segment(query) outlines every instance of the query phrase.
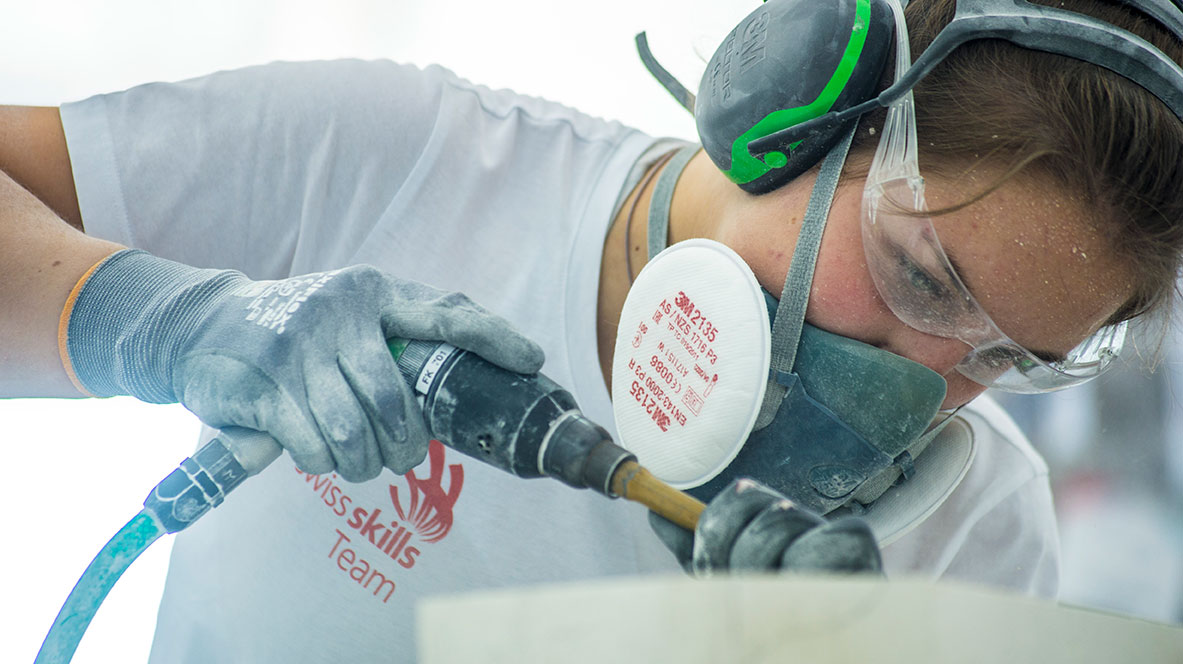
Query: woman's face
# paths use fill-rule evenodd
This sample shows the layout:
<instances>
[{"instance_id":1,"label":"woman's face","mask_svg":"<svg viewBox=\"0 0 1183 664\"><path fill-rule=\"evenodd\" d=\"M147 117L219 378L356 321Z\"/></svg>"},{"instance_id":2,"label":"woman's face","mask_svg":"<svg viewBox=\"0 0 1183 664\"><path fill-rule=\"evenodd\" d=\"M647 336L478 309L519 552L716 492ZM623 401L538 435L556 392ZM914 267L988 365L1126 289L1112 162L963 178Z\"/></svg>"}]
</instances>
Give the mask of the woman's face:
<instances>
[{"instance_id":1,"label":"woman's face","mask_svg":"<svg viewBox=\"0 0 1183 664\"><path fill-rule=\"evenodd\" d=\"M1107 251L1105 238L1089 226L1084 205L1051 187L1019 175L982 200L958 211L932 218L939 240L973 295L1003 332L1036 354L1063 355L1099 327L1132 295L1128 270ZM860 208L863 180L844 182L834 199L819 255L805 320L819 328L867 343L919 362L942 375L949 385L944 408L962 405L986 389L953 369L972 348L961 341L924 334L904 324L887 308L870 278L862 245ZM753 198L746 223L733 225L725 242L745 258L764 287L775 294L782 288L801 220L784 220L784 202L771 195ZM965 178L955 183L929 178L926 192L930 209L938 209L964 201L992 180Z\"/></svg>"}]
</instances>

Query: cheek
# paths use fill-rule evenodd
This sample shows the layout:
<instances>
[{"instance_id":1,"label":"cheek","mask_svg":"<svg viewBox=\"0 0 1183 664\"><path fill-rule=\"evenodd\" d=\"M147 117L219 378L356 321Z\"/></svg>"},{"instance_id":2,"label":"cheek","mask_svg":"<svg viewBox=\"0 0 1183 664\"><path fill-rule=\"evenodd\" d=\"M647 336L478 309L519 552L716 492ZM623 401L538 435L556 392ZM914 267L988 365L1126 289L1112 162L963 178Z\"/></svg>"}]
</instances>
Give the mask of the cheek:
<instances>
[{"instance_id":1,"label":"cheek","mask_svg":"<svg viewBox=\"0 0 1183 664\"><path fill-rule=\"evenodd\" d=\"M963 405L984 392L987 388L954 371L944 376L947 382L947 388L946 397L940 408L949 409Z\"/></svg>"},{"instance_id":2,"label":"cheek","mask_svg":"<svg viewBox=\"0 0 1183 664\"><path fill-rule=\"evenodd\" d=\"M867 270L861 244L848 242L841 246L830 243L831 237L827 235L818 258L807 313L807 320L814 326L873 345L881 345L887 340L891 325L898 322L880 298ZM846 239L839 235L834 240Z\"/></svg>"},{"instance_id":3,"label":"cheek","mask_svg":"<svg viewBox=\"0 0 1183 664\"><path fill-rule=\"evenodd\" d=\"M893 351L940 373L947 382L946 397L941 406L942 410L964 405L987 389L952 369L965 350L958 343L955 350L942 340L926 337L904 326L884 304L861 262L857 266L846 264L831 279L822 274L822 266L819 261L813 292L807 312L807 320L816 327L878 347ZM920 347L900 346L909 341L926 344Z\"/></svg>"},{"instance_id":4,"label":"cheek","mask_svg":"<svg viewBox=\"0 0 1183 664\"><path fill-rule=\"evenodd\" d=\"M866 266L860 227L850 219L832 215L817 260L806 317L809 323L823 330L892 351L928 366L944 376L948 384L943 408L951 408L964 404L983 392L985 388L956 372L953 367L968 348L953 347L907 328L887 307L879 295ZM784 243L750 242L737 248L751 266L762 286L778 296L782 289L792 253L783 251Z\"/></svg>"}]
</instances>

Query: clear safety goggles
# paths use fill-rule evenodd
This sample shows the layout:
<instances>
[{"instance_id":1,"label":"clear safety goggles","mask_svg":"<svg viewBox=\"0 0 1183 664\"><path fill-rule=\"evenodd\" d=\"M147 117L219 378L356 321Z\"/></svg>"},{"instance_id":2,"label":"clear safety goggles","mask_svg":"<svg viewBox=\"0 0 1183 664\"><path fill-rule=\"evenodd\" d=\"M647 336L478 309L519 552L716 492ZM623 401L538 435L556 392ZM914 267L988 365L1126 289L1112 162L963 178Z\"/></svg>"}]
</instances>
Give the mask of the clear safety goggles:
<instances>
[{"instance_id":1,"label":"clear safety goggles","mask_svg":"<svg viewBox=\"0 0 1183 664\"><path fill-rule=\"evenodd\" d=\"M886 124L868 176L862 203L862 232L868 267L878 292L892 312L906 325L927 334L961 341L973 349L955 368L958 372L980 384L1010 392L1035 393L1057 390L1089 380L1104 371L1121 350L1126 334L1126 322L1103 327L1061 358L1043 360L1002 332L960 279L939 242L931 220L925 213L924 181L919 172L913 95L911 91L889 107ZM902 12L897 14L897 35L905 36L897 41L896 80L911 66Z\"/></svg>"}]
</instances>

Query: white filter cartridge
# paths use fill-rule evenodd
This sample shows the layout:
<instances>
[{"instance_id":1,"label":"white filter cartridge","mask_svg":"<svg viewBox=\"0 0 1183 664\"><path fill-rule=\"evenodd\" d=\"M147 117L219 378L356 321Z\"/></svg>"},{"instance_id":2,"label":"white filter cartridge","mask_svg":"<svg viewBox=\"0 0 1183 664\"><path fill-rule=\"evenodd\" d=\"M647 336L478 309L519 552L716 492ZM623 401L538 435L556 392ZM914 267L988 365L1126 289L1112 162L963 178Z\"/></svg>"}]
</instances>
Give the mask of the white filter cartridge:
<instances>
[{"instance_id":1,"label":"white filter cartridge","mask_svg":"<svg viewBox=\"0 0 1183 664\"><path fill-rule=\"evenodd\" d=\"M709 482L733 460L753 427L764 395L770 362L771 336L769 318L760 287L748 265L733 250L713 240L693 239L668 247L645 266L630 290L622 311L613 360L612 389L616 425L623 445L638 456L639 462L662 480L681 490Z\"/></svg>"}]
</instances>

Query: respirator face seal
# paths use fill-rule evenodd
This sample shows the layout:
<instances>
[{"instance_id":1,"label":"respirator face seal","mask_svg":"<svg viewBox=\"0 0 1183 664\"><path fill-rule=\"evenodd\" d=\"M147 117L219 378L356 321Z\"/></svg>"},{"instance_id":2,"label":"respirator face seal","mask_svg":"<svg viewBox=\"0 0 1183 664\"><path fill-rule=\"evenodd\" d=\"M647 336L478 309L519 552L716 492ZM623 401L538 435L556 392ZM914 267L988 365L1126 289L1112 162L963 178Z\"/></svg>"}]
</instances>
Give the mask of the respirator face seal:
<instances>
[{"instance_id":1,"label":"respirator face seal","mask_svg":"<svg viewBox=\"0 0 1183 664\"><path fill-rule=\"evenodd\" d=\"M884 350L804 324L792 372L777 378L786 391L770 424L750 433L743 447L725 471L688 493L708 501L736 477L751 477L765 483L809 509L824 514L852 503L863 484L893 467L906 467L912 460L908 450L923 436L933 437L951 415L938 411L946 393L946 381L937 373L920 364ZM765 300L771 316L775 314L777 301L765 291Z\"/></svg>"}]
</instances>

